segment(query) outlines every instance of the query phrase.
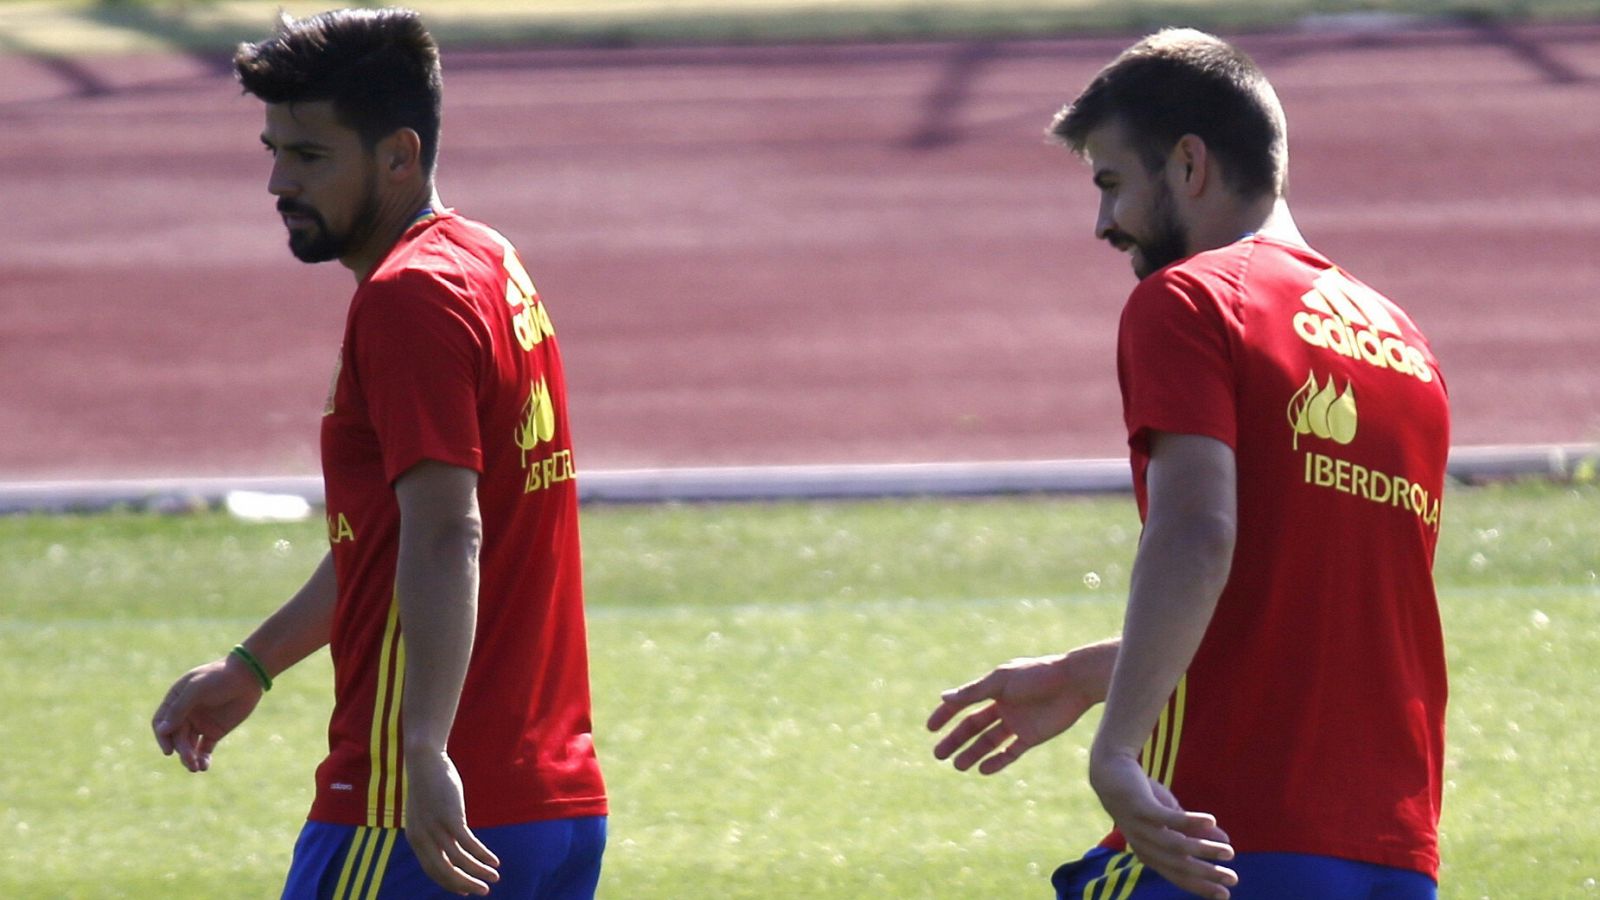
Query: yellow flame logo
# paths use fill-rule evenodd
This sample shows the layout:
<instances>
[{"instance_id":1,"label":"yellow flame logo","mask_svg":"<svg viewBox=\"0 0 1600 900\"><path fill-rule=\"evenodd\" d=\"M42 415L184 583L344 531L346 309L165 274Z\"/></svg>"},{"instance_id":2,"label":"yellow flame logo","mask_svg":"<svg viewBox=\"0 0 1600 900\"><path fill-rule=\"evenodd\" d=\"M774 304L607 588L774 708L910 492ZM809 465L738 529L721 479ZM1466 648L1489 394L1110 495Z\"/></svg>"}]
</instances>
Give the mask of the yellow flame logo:
<instances>
[{"instance_id":1,"label":"yellow flame logo","mask_svg":"<svg viewBox=\"0 0 1600 900\"><path fill-rule=\"evenodd\" d=\"M537 383L530 383L530 394L523 407L523 420L515 434L516 445L522 450L522 467L527 468L527 454L541 443L553 439L556 428L554 406L545 380L541 378Z\"/></svg>"},{"instance_id":2,"label":"yellow flame logo","mask_svg":"<svg viewBox=\"0 0 1600 900\"><path fill-rule=\"evenodd\" d=\"M1348 445L1356 435L1358 417L1353 382L1347 382L1344 392L1337 391L1333 376L1329 375L1326 386L1320 386L1313 371L1305 384L1292 396L1288 409L1288 418L1294 433L1294 448L1298 451L1298 438L1302 435L1313 435L1320 438L1332 440L1341 445Z\"/></svg>"}]
</instances>

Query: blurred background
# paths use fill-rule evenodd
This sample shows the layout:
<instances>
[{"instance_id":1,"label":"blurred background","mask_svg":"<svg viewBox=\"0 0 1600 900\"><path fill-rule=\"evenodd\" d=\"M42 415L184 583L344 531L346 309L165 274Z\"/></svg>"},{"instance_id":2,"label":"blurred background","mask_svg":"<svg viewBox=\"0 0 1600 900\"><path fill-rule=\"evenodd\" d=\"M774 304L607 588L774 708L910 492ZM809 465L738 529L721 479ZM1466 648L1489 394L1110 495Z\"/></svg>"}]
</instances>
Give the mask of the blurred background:
<instances>
[{"instance_id":1,"label":"blurred background","mask_svg":"<svg viewBox=\"0 0 1600 900\"><path fill-rule=\"evenodd\" d=\"M1159 24L1192 24L1222 32L1254 54L1277 86L1290 118L1292 205L1310 242L1409 310L1433 340L1453 395L1457 445L1583 442L1600 438L1600 334L1593 297L1600 282L1600 186L1586 152L1600 137L1600 3L1581 2L901 2L469 1L418 3L442 42L447 94L439 186L445 203L497 227L517 244L552 314L566 357L582 468L1116 457L1124 453L1113 356L1117 313L1133 282L1126 259L1091 237L1095 200L1085 167L1042 135L1050 118L1120 47ZM345 269L294 262L267 194L259 102L239 94L227 62L232 44L267 33L277 2L30 2L0 3L0 480L170 475L315 474L317 424L353 283ZM286 3L298 15L326 4Z\"/></svg>"}]
</instances>

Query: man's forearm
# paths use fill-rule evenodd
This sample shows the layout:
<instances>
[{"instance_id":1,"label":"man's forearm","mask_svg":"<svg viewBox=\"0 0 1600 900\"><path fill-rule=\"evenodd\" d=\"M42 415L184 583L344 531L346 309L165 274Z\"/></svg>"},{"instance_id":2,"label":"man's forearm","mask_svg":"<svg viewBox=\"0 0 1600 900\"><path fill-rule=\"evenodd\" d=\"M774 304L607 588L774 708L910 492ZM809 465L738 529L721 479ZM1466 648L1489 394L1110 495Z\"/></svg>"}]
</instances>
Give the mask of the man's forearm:
<instances>
[{"instance_id":1,"label":"man's forearm","mask_svg":"<svg viewBox=\"0 0 1600 900\"><path fill-rule=\"evenodd\" d=\"M396 576L396 592L406 656L403 700L404 746L406 753L444 753L455 717L475 638L482 529L476 498L476 473L467 469L428 462L412 468L395 483L401 518Z\"/></svg>"},{"instance_id":2,"label":"man's forearm","mask_svg":"<svg viewBox=\"0 0 1600 900\"><path fill-rule=\"evenodd\" d=\"M1135 562L1123 633L1107 698L1106 709L1095 741L1096 751L1136 752L1144 744L1172 692L1192 660L1202 640L1227 577L1231 555L1231 543L1175 528L1147 531Z\"/></svg>"},{"instance_id":3,"label":"man's forearm","mask_svg":"<svg viewBox=\"0 0 1600 900\"><path fill-rule=\"evenodd\" d=\"M407 750L443 751L455 716L471 653L475 634L478 579L476 526L472 523L453 528L430 527L428 535L415 533L422 529L402 527L396 585L406 651L403 717Z\"/></svg>"},{"instance_id":4,"label":"man's forearm","mask_svg":"<svg viewBox=\"0 0 1600 900\"><path fill-rule=\"evenodd\" d=\"M1219 441L1201 436L1157 433L1151 436L1151 456L1147 472L1149 504L1145 527L1133 567L1122 641L1091 758L1105 754L1136 755L1150 734L1170 696L1201 644L1229 575L1236 536L1237 493L1235 460L1231 448Z\"/></svg>"},{"instance_id":5,"label":"man's forearm","mask_svg":"<svg viewBox=\"0 0 1600 900\"><path fill-rule=\"evenodd\" d=\"M260 624L242 643L261 663L271 677L275 677L327 644L330 639L337 592L333 563L331 554L326 554L308 579L292 598Z\"/></svg>"}]
</instances>

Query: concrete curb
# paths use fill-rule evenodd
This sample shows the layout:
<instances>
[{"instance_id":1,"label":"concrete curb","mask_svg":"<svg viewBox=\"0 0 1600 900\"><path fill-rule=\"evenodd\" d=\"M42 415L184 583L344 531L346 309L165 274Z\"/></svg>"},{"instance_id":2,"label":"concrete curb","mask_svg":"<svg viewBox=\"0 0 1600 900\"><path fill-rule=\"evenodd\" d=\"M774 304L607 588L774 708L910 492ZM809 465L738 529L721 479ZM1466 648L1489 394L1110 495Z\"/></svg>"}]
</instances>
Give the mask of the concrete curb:
<instances>
[{"instance_id":1,"label":"concrete curb","mask_svg":"<svg viewBox=\"0 0 1600 900\"><path fill-rule=\"evenodd\" d=\"M906 464L788 466L625 470L593 473L580 480L580 498L587 501L624 503L637 502L756 501L872 498L920 496L975 496L1036 493L1104 493L1130 489L1127 461L1118 459Z\"/></svg>"},{"instance_id":2,"label":"concrete curb","mask_svg":"<svg viewBox=\"0 0 1600 900\"><path fill-rule=\"evenodd\" d=\"M1132 486L1124 458L993 462L673 468L585 472L579 480L579 499L587 503L725 502L881 498L927 496L965 497L1028 494L1095 494L1128 491ZM296 496L317 507L323 502L322 480L315 476L285 476L0 482L0 514L96 512L122 508L155 512L185 512L224 506L231 494ZM1600 444L1459 447L1451 451L1448 471L1454 481L1471 484L1519 478L1593 482L1600 463Z\"/></svg>"}]
</instances>

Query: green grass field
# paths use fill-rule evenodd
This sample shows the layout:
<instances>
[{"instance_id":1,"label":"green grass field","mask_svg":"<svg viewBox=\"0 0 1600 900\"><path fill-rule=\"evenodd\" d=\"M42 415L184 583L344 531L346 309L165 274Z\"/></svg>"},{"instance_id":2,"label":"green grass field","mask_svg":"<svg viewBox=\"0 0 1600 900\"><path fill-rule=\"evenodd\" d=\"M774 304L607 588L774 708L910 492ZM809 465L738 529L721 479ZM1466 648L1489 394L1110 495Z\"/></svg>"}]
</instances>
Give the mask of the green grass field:
<instances>
[{"instance_id":1,"label":"green grass field","mask_svg":"<svg viewBox=\"0 0 1600 900\"><path fill-rule=\"evenodd\" d=\"M1106 823L1082 778L1092 721L991 780L957 773L933 760L922 722L940 690L1011 656L1053 651L1115 630L1137 528L1127 497L800 505L605 507L586 510L585 534L598 738L614 801L603 896L618 898L924 897L973 898L1048 896L1048 871L1098 838ZM319 525L243 525L216 515L172 518L115 516L0 519L0 679L5 707L0 719L0 896L67 898L276 897L322 749L331 671L320 654L283 678L253 719L221 746L211 773L193 777L156 751L147 722L164 689L185 668L224 651L290 591L324 549ZM1453 672L1444 845L1446 898L1599 897L1600 726L1594 717L1600 669L1600 488L1533 486L1457 489L1449 496L1438 568Z\"/></svg>"}]
</instances>

